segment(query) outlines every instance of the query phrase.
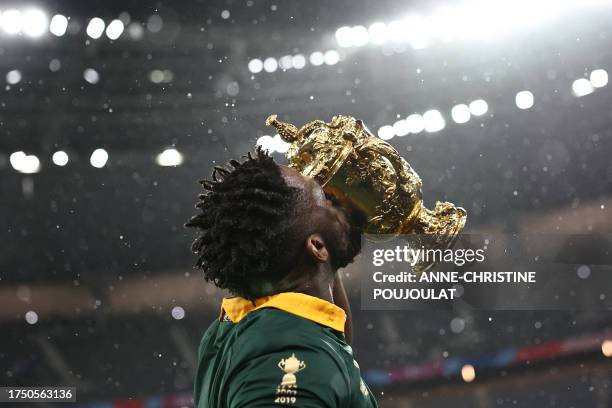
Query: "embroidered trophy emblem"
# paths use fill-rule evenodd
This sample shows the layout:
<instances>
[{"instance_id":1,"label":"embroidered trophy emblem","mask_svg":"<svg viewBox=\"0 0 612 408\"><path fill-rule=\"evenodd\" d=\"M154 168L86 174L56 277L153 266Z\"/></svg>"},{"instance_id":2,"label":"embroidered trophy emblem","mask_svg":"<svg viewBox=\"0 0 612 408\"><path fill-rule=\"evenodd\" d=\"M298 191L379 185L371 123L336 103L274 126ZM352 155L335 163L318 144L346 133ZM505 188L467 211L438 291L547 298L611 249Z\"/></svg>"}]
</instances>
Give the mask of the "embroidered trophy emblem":
<instances>
[{"instance_id":1,"label":"embroidered trophy emblem","mask_svg":"<svg viewBox=\"0 0 612 408\"><path fill-rule=\"evenodd\" d=\"M297 373L306 367L305 362L300 360L293 353L289 358L279 360L278 366L284 373L281 382L277 388L275 403L286 404L288 403L293 404L297 401L297 384L296 373Z\"/></svg>"}]
</instances>

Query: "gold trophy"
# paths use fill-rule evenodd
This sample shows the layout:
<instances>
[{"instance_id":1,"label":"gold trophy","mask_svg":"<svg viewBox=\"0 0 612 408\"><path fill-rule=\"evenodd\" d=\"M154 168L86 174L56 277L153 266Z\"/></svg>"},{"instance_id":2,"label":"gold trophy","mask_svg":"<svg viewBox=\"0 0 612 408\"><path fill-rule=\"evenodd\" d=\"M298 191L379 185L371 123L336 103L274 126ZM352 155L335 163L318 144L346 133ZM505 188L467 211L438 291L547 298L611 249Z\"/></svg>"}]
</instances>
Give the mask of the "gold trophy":
<instances>
[{"instance_id":1,"label":"gold trophy","mask_svg":"<svg viewBox=\"0 0 612 408\"><path fill-rule=\"evenodd\" d=\"M276 128L281 138L290 144L286 155L290 166L306 176L312 177L324 188L325 192L363 212L368 220L364 231L367 239L376 240L382 235L390 237L406 234L411 247L444 250L450 247L466 223L466 210L449 202L437 202L433 210L425 208L423 204L420 177L390 144L371 134L361 121L349 116L334 116L329 124L317 119L299 128L293 125L279 121L276 115L270 115L265 123ZM433 265L429 262L418 261L413 269L417 272L425 271Z\"/></svg>"}]
</instances>

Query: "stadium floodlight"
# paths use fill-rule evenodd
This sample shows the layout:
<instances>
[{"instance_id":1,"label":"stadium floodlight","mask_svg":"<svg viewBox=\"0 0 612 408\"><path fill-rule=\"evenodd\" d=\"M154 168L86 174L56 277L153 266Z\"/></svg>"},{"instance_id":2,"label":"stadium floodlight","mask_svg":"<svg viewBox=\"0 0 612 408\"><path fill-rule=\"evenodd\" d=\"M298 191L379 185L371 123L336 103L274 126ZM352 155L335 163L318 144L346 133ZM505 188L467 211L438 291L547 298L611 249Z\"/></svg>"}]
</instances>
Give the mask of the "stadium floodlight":
<instances>
[{"instance_id":1,"label":"stadium floodlight","mask_svg":"<svg viewBox=\"0 0 612 408\"><path fill-rule=\"evenodd\" d=\"M310 63L314 66L318 66L322 65L325 61L325 57L323 53L319 51L314 51L310 56Z\"/></svg>"},{"instance_id":2,"label":"stadium floodlight","mask_svg":"<svg viewBox=\"0 0 612 408\"><path fill-rule=\"evenodd\" d=\"M473 101L469 104L469 109L472 115L476 116L480 116L485 114L488 110L488 105L486 101L482 99L478 99Z\"/></svg>"},{"instance_id":3,"label":"stadium floodlight","mask_svg":"<svg viewBox=\"0 0 612 408\"><path fill-rule=\"evenodd\" d=\"M280 136L280 135L276 134L272 139L272 150L279 153L285 153L289 150L290 143L285 142Z\"/></svg>"},{"instance_id":4,"label":"stadium floodlight","mask_svg":"<svg viewBox=\"0 0 612 408\"><path fill-rule=\"evenodd\" d=\"M14 85L20 82L22 78L22 73L18 70L10 70L6 75L6 80L8 84L13 85Z\"/></svg>"},{"instance_id":5,"label":"stadium floodlight","mask_svg":"<svg viewBox=\"0 0 612 408\"><path fill-rule=\"evenodd\" d=\"M527 109L531 108L534 104L534 94L529 91L525 90L517 93L515 99L516 104L519 109Z\"/></svg>"},{"instance_id":6,"label":"stadium floodlight","mask_svg":"<svg viewBox=\"0 0 612 408\"><path fill-rule=\"evenodd\" d=\"M306 59L303 54L298 54L292 57L292 66L296 69L301 69L305 67L306 63Z\"/></svg>"},{"instance_id":7,"label":"stadium floodlight","mask_svg":"<svg viewBox=\"0 0 612 408\"><path fill-rule=\"evenodd\" d=\"M88 68L84 71L83 76L86 81L91 84L95 84L98 83L100 78L99 74L95 69L91 68Z\"/></svg>"},{"instance_id":8,"label":"stadium floodlight","mask_svg":"<svg viewBox=\"0 0 612 408\"><path fill-rule=\"evenodd\" d=\"M11 35L15 35L21 32L22 26L22 15L21 11L14 9L8 9L2 13L0 20L1 27L7 34Z\"/></svg>"},{"instance_id":9,"label":"stadium floodlight","mask_svg":"<svg viewBox=\"0 0 612 408\"><path fill-rule=\"evenodd\" d=\"M395 132L393 126L387 125L383 125L385 126L380 127L378 131L378 136L383 140L388 140L392 139L395 135Z\"/></svg>"},{"instance_id":10,"label":"stadium floodlight","mask_svg":"<svg viewBox=\"0 0 612 408\"><path fill-rule=\"evenodd\" d=\"M352 45L359 47L368 44L369 40L369 34L367 29L363 26L356 26L351 29Z\"/></svg>"},{"instance_id":11,"label":"stadium floodlight","mask_svg":"<svg viewBox=\"0 0 612 408\"><path fill-rule=\"evenodd\" d=\"M293 67L292 62L292 56L290 55L286 55L279 58L278 63L280 69L284 69L285 70L290 69Z\"/></svg>"},{"instance_id":12,"label":"stadium floodlight","mask_svg":"<svg viewBox=\"0 0 612 408\"><path fill-rule=\"evenodd\" d=\"M21 151L12 153L9 157L9 161L12 167L17 171L22 173L27 174L37 173L40 169L40 162L37 156L33 155L28 155Z\"/></svg>"},{"instance_id":13,"label":"stadium floodlight","mask_svg":"<svg viewBox=\"0 0 612 408\"><path fill-rule=\"evenodd\" d=\"M278 67L278 63L276 59L271 57L267 58L266 58L263 64L263 67L265 71L271 73L276 71Z\"/></svg>"},{"instance_id":14,"label":"stadium floodlight","mask_svg":"<svg viewBox=\"0 0 612 408\"><path fill-rule=\"evenodd\" d=\"M596 69L591 72L590 77L590 81L593 87L598 88L604 87L607 85L608 81L608 74L606 70L602 69Z\"/></svg>"},{"instance_id":15,"label":"stadium floodlight","mask_svg":"<svg viewBox=\"0 0 612 408\"><path fill-rule=\"evenodd\" d=\"M368 32L370 40L372 44L380 45L386 43L389 39L389 34L388 29L386 24L381 22L376 22L369 27Z\"/></svg>"},{"instance_id":16,"label":"stadium floodlight","mask_svg":"<svg viewBox=\"0 0 612 408\"><path fill-rule=\"evenodd\" d=\"M594 90L592 83L588 79L584 78L576 79L572 84L572 89L574 96L578 97L582 97L591 94Z\"/></svg>"},{"instance_id":17,"label":"stadium floodlight","mask_svg":"<svg viewBox=\"0 0 612 408\"><path fill-rule=\"evenodd\" d=\"M48 18L46 14L42 11L38 9L31 9L25 11L22 15L22 32L26 35L30 37L35 38L42 36L47 30L48 26Z\"/></svg>"},{"instance_id":18,"label":"stadium floodlight","mask_svg":"<svg viewBox=\"0 0 612 408\"><path fill-rule=\"evenodd\" d=\"M469 107L465 104L459 104L454 106L451 110L451 116L454 122L458 124L464 124L470 120L471 115Z\"/></svg>"},{"instance_id":19,"label":"stadium floodlight","mask_svg":"<svg viewBox=\"0 0 612 408\"><path fill-rule=\"evenodd\" d=\"M275 142L271 136L267 135L263 135L257 140L256 145L260 147L264 150L266 150L270 153L272 153L276 150L274 150L275 146Z\"/></svg>"},{"instance_id":20,"label":"stadium floodlight","mask_svg":"<svg viewBox=\"0 0 612 408\"><path fill-rule=\"evenodd\" d=\"M89 22L86 28L86 31L87 35L93 39L96 39L100 38L104 31L105 25L104 21L100 18L97 17L93 17Z\"/></svg>"},{"instance_id":21,"label":"stadium floodlight","mask_svg":"<svg viewBox=\"0 0 612 408\"><path fill-rule=\"evenodd\" d=\"M156 157L156 163L160 166L168 167L171 166L177 166L183 164L183 156L177 149L173 148L166 149Z\"/></svg>"},{"instance_id":22,"label":"stadium floodlight","mask_svg":"<svg viewBox=\"0 0 612 408\"><path fill-rule=\"evenodd\" d=\"M66 32L68 25L68 19L64 15L58 14L53 16L49 25L49 30L53 35L58 36L63 36Z\"/></svg>"},{"instance_id":23,"label":"stadium floodlight","mask_svg":"<svg viewBox=\"0 0 612 408\"><path fill-rule=\"evenodd\" d=\"M345 48L350 47L353 45L352 36L352 31L351 27L345 26L343 26L336 30L335 34L336 40L338 43L340 47L344 47Z\"/></svg>"},{"instance_id":24,"label":"stadium floodlight","mask_svg":"<svg viewBox=\"0 0 612 408\"><path fill-rule=\"evenodd\" d=\"M338 63L340 59L340 56L337 50L330 50L325 53L324 57L324 61L326 65L334 65Z\"/></svg>"},{"instance_id":25,"label":"stadium floodlight","mask_svg":"<svg viewBox=\"0 0 612 408\"><path fill-rule=\"evenodd\" d=\"M108 152L105 149L99 148L95 150L91 154L90 158L90 162L93 167L98 168L102 168L106 165L109 158Z\"/></svg>"},{"instance_id":26,"label":"stadium floodlight","mask_svg":"<svg viewBox=\"0 0 612 408\"><path fill-rule=\"evenodd\" d=\"M59 150L61 151L56 151L52 156L52 160L55 165L60 166L64 166L68 163L69 159L69 158L68 154L64 151Z\"/></svg>"},{"instance_id":27,"label":"stadium floodlight","mask_svg":"<svg viewBox=\"0 0 612 408\"><path fill-rule=\"evenodd\" d=\"M424 125L425 131L431 133L439 131L445 128L446 123L441 113L437 109L429 110L423 114Z\"/></svg>"},{"instance_id":28,"label":"stadium floodlight","mask_svg":"<svg viewBox=\"0 0 612 408\"><path fill-rule=\"evenodd\" d=\"M410 131L410 127L408 121L405 119L400 119L393 124L394 134L400 137L407 135Z\"/></svg>"},{"instance_id":29,"label":"stadium floodlight","mask_svg":"<svg viewBox=\"0 0 612 408\"><path fill-rule=\"evenodd\" d=\"M124 25L122 21L118 19L114 19L116 20L111 21L106 29L106 33L107 37L111 40L115 40L119 38L123 32L124 30Z\"/></svg>"},{"instance_id":30,"label":"stadium floodlight","mask_svg":"<svg viewBox=\"0 0 612 408\"><path fill-rule=\"evenodd\" d=\"M363 45L367 42L380 45L389 41L396 42L408 42L416 49L424 48L433 40L444 42L456 39L487 41L502 38L510 34L530 31L544 27L552 21L574 15L576 11L582 11L612 5L612 1L608 0L520 0L467 0L451 5L438 7L431 13L421 16L413 15L386 23L378 22L371 25L364 35L362 26L342 26L336 32L336 41L342 47L349 47Z\"/></svg>"},{"instance_id":31,"label":"stadium floodlight","mask_svg":"<svg viewBox=\"0 0 612 408\"><path fill-rule=\"evenodd\" d=\"M248 64L248 68L250 72L254 73L258 73L262 71L264 66L263 67L263 63L260 59L256 58L255 59L251 59Z\"/></svg>"},{"instance_id":32,"label":"stadium floodlight","mask_svg":"<svg viewBox=\"0 0 612 408\"><path fill-rule=\"evenodd\" d=\"M410 114L406 119L407 125L409 128L409 133L416 134L422 132L425 128L425 123L422 115L418 114Z\"/></svg>"}]
</instances>

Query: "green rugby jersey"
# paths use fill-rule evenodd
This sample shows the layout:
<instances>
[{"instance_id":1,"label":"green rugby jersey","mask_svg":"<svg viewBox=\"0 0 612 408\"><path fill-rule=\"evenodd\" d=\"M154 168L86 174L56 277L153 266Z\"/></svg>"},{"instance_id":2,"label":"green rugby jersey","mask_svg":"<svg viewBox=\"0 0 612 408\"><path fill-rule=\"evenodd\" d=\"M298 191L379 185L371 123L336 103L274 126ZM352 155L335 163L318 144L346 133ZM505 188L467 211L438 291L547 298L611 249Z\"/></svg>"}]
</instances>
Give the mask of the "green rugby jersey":
<instances>
[{"instance_id":1,"label":"green rugby jersey","mask_svg":"<svg viewBox=\"0 0 612 408\"><path fill-rule=\"evenodd\" d=\"M202 338L198 353L199 362L194 387L194 399L196 408L262 408L266 407L325 408L370 408L377 407L374 397L361 377L359 367L353 356L351 347L346 343L343 332L346 316L343 310L330 302L304 294L289 292L258 299L254 303L239 297L223 299L221 317L210 326Z\"/></svg>"}]
</instances>

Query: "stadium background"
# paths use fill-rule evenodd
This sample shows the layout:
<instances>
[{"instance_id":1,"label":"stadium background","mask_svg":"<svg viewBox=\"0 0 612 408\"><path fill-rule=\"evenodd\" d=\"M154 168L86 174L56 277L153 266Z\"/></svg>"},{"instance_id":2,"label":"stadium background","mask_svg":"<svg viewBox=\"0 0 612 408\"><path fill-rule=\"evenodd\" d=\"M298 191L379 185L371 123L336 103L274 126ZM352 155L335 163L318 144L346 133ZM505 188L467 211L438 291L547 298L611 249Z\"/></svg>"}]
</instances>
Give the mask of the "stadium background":
<instances>
[{"instance_id":1,"label":"stadium background","mask_svg":"<svg viewBox=\"0 0 612 408\"><path fill-rule=\"evenodd\" d=\"M212 166L246 153L259 142L282 160L285 147L263 122L270 113L297 124L344 113L362 118L372 131L395 146L423 178L426 204L445 199L468 209L468 232L584 234L584 242L567 262L580 266L593 264L592 248L607 247L612 226L612 113L607 70L612 69L611 1L333 1L87 1L31 1L0 4L0 75L4 82L0 97L0 243L0 386L75 385L79 403L88 407L189 407L197 343L216 313L222 294L202 281L188 248L194 236L181 225L191 216L199 187L196 181L210 174ZM350 270L347 283L354 306L355 350L363 372L383 407L612 407L612 314L595 307L561 311L478 311L460 303L452 312L380 312L359 310L359 272ZM578 299L576 304L592 304L596 299Z\"/></svg>"}]
</instances>

